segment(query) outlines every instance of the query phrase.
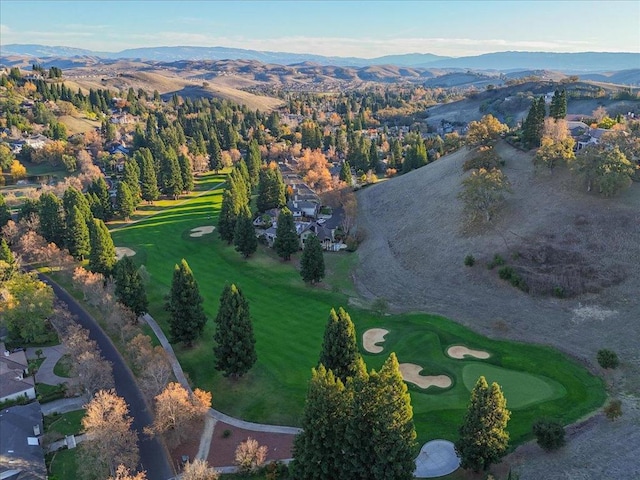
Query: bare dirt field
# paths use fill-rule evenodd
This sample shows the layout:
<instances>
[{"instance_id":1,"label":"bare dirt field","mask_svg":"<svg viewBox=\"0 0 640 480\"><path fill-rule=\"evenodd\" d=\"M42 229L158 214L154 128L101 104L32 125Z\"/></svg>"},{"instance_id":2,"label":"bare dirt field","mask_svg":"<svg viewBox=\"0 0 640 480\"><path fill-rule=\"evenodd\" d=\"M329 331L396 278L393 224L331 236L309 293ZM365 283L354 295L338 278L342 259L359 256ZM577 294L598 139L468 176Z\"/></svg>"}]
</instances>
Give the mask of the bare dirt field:
<instances>
[{"instance_id":1,"label":"bare dirt field","mask_svg":"<svg viewBox=\"0 0 640 480\"><path fill-rule=\"evenodd\" d=\"M575 358L595 372L602 372L595 359L599 348L612 348L621 358L621 367L606 377L612 396L622 400L624 416L612 423L599 414L571 429L566 447L553 454L545 454L533 443L522 446L505 460L517 467L522 479L640 479L640 280L640 186L636 184L610 200L588 193L565 171L535 173L529 155L504 144L497 147L506 164L503 170L511 181L513 192L506 206L489 228L473 229L463 228L462 206L457 197L466 153L465 149L406 175L362 190L358 195L359 209L358 221L366 236L358 251L359 261L354 277L359 292L371 301L378 297L385 298L393 311L424 311L443 315L493 338L507 338L553 346ZM498 278L497 271L485 267L496 253L529 280L544 278L535 294L526 294ZM556 298L545 291L563 280L575 289L569 298ZM467 268L462 261L467 254L475 255L476 265Z\"/></svg>"}]
</instances>

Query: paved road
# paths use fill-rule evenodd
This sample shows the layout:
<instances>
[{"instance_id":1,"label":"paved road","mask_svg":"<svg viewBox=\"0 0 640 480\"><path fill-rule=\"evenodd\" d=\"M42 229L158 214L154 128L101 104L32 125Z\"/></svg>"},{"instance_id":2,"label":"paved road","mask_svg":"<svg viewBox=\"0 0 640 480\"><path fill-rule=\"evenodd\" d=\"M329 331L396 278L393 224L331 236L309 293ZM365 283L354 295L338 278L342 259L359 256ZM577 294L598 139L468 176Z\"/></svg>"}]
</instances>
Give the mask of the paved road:
<instances>
[{"instance_id":1,"label":"paved road","mask_svg":"<svg viewBox=\"0 0 640 480\"><path fill-rule=\"evenodd\" d=\"M147 471L147 479L152 480L166 480L175 476L166 450L157 439L147 437L143 432L144 427L152 424L152 416L148 409L144 398L131 372L109 338L86 311L64 290L48 278L41 275L41 279L47 281L52 287L57 297L68 305L69 311L76 316L79 324L88 330L91 338L96 341L104 358L111 362L113 366L113 372L117 393L124 398L129 406L130 414L133 418L133 428L138 432L141 465L143 469Z\"/></svg>"}]
</instances>

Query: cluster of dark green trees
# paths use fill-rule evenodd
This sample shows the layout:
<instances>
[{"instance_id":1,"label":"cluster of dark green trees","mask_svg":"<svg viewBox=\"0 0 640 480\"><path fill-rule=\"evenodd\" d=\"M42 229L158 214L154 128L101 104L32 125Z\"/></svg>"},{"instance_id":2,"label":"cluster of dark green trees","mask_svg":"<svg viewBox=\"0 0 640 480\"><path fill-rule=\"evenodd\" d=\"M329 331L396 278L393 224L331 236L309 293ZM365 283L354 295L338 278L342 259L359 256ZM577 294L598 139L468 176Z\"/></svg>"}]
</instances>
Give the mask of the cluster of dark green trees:
<instances>
[{"instance_id":1,"label":"cluster of dark green trees","mask_svg":"<svg viewBox=\"0 0 640 480\"><path fill-rule=\"evenodd\" d=\"M535 148L540 146L544 127L544 122L546 115L546 107L544 95L533 101L527 116L522 126L522 142L528 148ZM557 120L565 118L567 114L567 99L566 90L560 91L556 89L550 105L549 116Z\"/></svg>"},{"instance_id":2,"label":"cluster of dark green trees","mask_svg":"<svg viewBox=\"0 0 640 480\"><path fill-rule=\"evenodd\" d=\"M215 319L216 328L214 336L214 346L215 368L226 376L239 377L247 373L257 360L251 315L248 302L239 287L234 284L226 284L220 298L218 313ZM182 259L179 265L175 265L170 292L166 299L165 306L170 315L169 324L171 341L184 343L188 348L202 335L207 319L203 307L203 300L196 280L186 260Z\"/></svg>"},{"instance_id":3,"label":"cluster of dark green trees","mask_svg":"<svg viewBox=\"0 0 640 480\"><path fill-rule=\"evenodd\" d=\"M94 193L83 194L74 187L70 187L65 191L62 200L50 192L43 193L39 200L25 202L19 213L19 218L35 215L39 220L39 233L49 242L53 242L60 248L67 248L72 256L77 259L82 260L88 257L89 261L89 268L94 271L109 276L115 263L115 248L109 232L103 220L94 216L94 212L98 207L92 207Z\"/></svg>"},{"instance_id":4,"label":"cluster of dark green trees","mask_svg":"<svg viewBox=\"0 0 640 480\"><path fill-rule=\"evenodd\" d=\"M293 478L298 479L356 478L361 479L411 479L415 468L416 436L413 420L413 414L407 387L402 378L396 356L392 353L379 371L368 372L357 348L354 326L347 312L341 308L337 311L331 310L325 332L322 350L318 367L312 370L302 422L303 432L297 436L294 445L294 460L290 467Z\"/></svg>"}]
</instances>

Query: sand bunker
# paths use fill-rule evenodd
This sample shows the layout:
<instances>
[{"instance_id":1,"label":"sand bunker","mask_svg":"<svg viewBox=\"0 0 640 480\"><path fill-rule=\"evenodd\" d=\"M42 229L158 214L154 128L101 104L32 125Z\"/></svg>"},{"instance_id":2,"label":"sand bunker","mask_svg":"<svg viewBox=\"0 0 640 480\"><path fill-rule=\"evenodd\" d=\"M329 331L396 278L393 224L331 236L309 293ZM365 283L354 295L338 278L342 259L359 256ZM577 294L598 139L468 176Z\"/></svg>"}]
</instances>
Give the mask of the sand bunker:
<instances>
[{"instance_id":1,"label":"sand bunker","mask_svg":"<svg viewBox=\"0 0 640 480\"><path fill-rule=\"evenodd\" d=\"M125 256L129 256L129 257L133 256L137 253L131 249L127 247L115 247L116 253L116 259L119 260L123 258Z\"/></svg>"},{"instance_id":2,"label":"sand bunker","mask_svg":"<svg viewBox=\"0 0 640 480\"><path fill-rule=\"evenodd\" d=\"M431 386L435 386L441 388L446 388L452 385L452 381L447 375L427 376L422 376L418 373L423 370L423 367L415 364L407 363L401 363L399 367L404 380L414 384L423 389L425 389Z\"/></svg>"},{"instance_id":3,"label":"sand bunker","mask_svg":"<svg viewBox=\"0 0 640 480\"><path fill-rule=\"evenodd\" d=\"M193 237L202 237L203 235L210 234L214 231L215 227L210 225L211 226L203 226L192 229L191 232L190 236Z\"/></svg>"},{"instance_id":4,"label":"sand bunker","mask_svg":"<svg viewBox=\"0 0 640 480\"><path fill-rule=\"evenodd\" d=\"M366 331L363 335L363 346L366 351L370 353L380 353L383 351L383 347L375 344L385 342L384 336L388 333L388 330L379 328L374 328Z\"/></svg>"},{"instance_id":5,"label":"sand bunker","mask_svg":"<svg viewBox=\"0 0 640 480\"><path fill-rule=\"evenodd\" d=\"M479 359L486 359L490 357L490 355L488 352L479 350L473 350L461 345L457 345L449 347L447 351L447 355L455 359L463 359L467 356L473 357Z\"/></svg>"}]
</instances>

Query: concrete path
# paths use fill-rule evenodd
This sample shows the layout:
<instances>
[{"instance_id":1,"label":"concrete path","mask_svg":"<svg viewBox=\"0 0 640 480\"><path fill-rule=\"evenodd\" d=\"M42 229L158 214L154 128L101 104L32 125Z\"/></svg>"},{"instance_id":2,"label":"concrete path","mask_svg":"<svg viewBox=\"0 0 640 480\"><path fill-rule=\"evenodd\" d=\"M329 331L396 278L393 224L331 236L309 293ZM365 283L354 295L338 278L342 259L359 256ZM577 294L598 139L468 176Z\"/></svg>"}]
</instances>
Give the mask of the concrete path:
<instances>
[{"instance_id":1,"label":"concrete path","mask_svg":"<svg viewBox=\"0 0 640 480\"><path fill-rule=\"evenodd\" d=\"M43 415L50 415L54 413L61 414L76 410L83 409L88 402L87 398L84 395L79 397L65 398L41 404L41 407Z\"/></svg>"},{"instance_id":2,"label":"concrete path","mask_svg":"<svg viewBox=\"0 0 640 480\"><path fill-rule=\"evenodd\" d=\"M217 422L209 413L205 419L205 423L198 451L196 455L196 459L206 460L208 458L213 434L215 426Z\"/></svg>"},{"instance_id":3,"label":"concrete path","mask_svg":"<svg viewBox=\"0 0 640 480\"><path fill-rule=\"evenodd\" d=\"M209 414L216 420L222 421L230 425L247 430L265 432L291 434L301 433L302 429L294 427L262 424L244 421L225 414L214 409L210 409ZM148 313L141 317L151 328L167 353L175 376L178 382L186 389L190 392L193 392L176 357L172 347L164 333L157 323Z\"/></svg>"},{"instance_id":4,"label":"concrete path","mask_svg":"<svg viewBox=\"0 0 640 480\"><path fill-rule=\"evenodd\" d=\"M432 478L447 475L458 469L460 465L460 460L455 451L454 443L444 440L434 440L424 444L416 460L416 469L414 472L414 477L419 478Z\"/></svg>"},{"instance_id":5,"label":"concrete path","mask_svg":"<svg viewBox=\"0 0 640 480\"><path fill-rule=\"evenodd\" d=\"M67 439L65 438L60 440L59 440L48 445L46 449L47 453L57 451L63 448L68 446ZM78 444L85 440L86 435L82 434L83 435L75 435L75 443Z\"/></svg>"},{"instance_id":6,"label":"concrete path","mask_svg":"<svg viewBox=\"0 0 640 480\"><path fill-rule=\"evenodd\" d=\"M42 350L42 355L40 356L46 358L39 368L35 375L35 382L55 386L62 383L70 383L73 379L57 376L53 370L55 365L66 352L64 345L55 345L57 346L45 347L33 347L27 348L26 353L28 359L37 359L36 350Z\"/></svg>"}]
</instances>

